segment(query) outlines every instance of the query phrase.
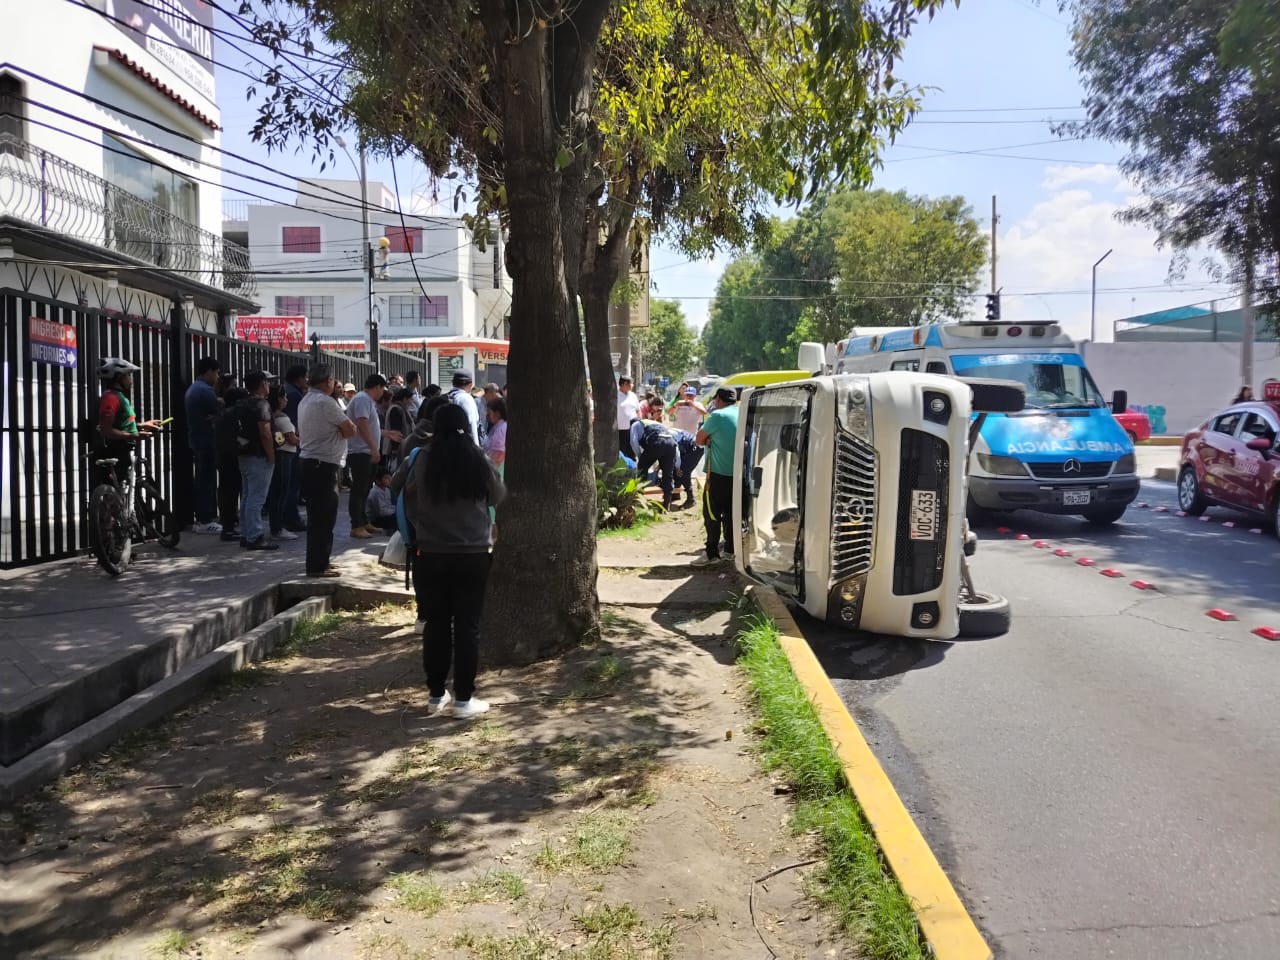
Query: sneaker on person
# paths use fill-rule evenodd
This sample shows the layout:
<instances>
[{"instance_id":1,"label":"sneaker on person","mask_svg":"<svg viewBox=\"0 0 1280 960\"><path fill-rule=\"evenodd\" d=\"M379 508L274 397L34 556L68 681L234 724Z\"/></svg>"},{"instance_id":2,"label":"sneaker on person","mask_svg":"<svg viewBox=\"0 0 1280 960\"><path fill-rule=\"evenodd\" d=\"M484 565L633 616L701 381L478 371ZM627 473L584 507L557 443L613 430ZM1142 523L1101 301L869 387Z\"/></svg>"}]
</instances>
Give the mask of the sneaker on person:
<instances>
[{"instance_id":1,"label":"sneaker on person","mask_svg":"<svg viewBox=\"0 0 1280 960\"><path fill-rule=\"evenodd\" d=\"M491 705L486 701L474 697L468 700L459 700L454 703L452 714L456 719L468 719L476 717L488 712Z\"/></svg>"},{"instance_id":2,"label":"sneaker on person","mask_svg":"<svg viewBox=\"0 0 1280 960\"><path fill-rule=\"evenodd\" d=\"M310 578L338 578L342 576L341 572L335 568L330 567L325 570L320 572L307 572L306 576Z\"/></svg>"},{"instance_id":3,"label":"sneaker on person","mask_svg":"<svg viewBox=\"0 0 1280 960\"><path fill-rule=\"evenodd\" d=\"M723 561L721 556L714 556L704 555L697 558L691 561L690 566L697 567L702 567L714 565Z\"/></svg>"},{"instance_id":4,"label":"sneaker on person","mask_svg":"<svg viewBox=\"0 0 1280 960\"><path fill-rule=\"evenodd\" d=\"M253 541L241 540L240 545L242 549L265 551L273 551L279 549L278 544L271 542L265 535Z\"/></svg>"},{"instance_id":5,"label":"sneaker on person","mask_svg":"<svg viewBox=\"0 0 1280 960\"><path fill-rule=\"evenodd\" d=\"M299 538L297 534L286 529L283 529L279 531L272 533L272 537L277 540L284 541L295 541Z\"/></svg>"},{"instance_id":6,"label":"sneaker on person","mask_svg":"<svg viewBox=\"0 0 1280 960\"><path fill-rule=\"evenodd\" d=\"M384 536L389 535L389 532L373 524L366 524L364 529L368 532L370 536Z\"/></svg>"},{"instance_id":7,"label":"sneaker on person","mask_svg":"<svg viewBox=\"0 0 1280 960\"><path fill-rule=\"evenodd\" d=\"M449 704L452 699L450 693L446 690L441 697L429 697L428 702L428 713L431 714L440 712Z\"/></svg>"},{"instance_id":8,"label":"sneaker on person","mask_svg":"<svg viewBox=\"0 0 1280 960\"><path fill-rule=\"evenodd\" d=\"M359 539L368 539L372 536L369 532L368 528L362 526L353 528L350 533L351 537Z\"/></svg>"},{"instance_id":9,"label":"sneaker on person","mask_svg":"<svg viewBox=\"0 0 1280 960\"><path fill-rule=\"evenodd\" d=\"M203 523L198 522L193 524L190 529L190 533L197 534L215 535L223 533L223 528L220 523L213 521Z\"/></svg>"},{"instance_id":10,"label":"sneaker on person","mask_svg":"<svg viewBox=\"0 0 1280 960\"><path fill-rule=\"evenodd\" d=\"M224 542L235 542L241 540L237 530L224 528L221 532L221 540Z\"/></svg>"}]
</instances>

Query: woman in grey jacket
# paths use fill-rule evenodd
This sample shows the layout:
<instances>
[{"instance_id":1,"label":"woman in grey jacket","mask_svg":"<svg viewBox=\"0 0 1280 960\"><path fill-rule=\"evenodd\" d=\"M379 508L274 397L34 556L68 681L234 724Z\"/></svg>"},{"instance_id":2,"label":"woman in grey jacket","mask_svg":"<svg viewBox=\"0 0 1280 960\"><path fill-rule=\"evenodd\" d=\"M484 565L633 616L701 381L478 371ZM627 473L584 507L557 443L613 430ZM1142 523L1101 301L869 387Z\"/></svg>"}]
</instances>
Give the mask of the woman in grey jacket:
<instances>
[{"instance_id":1,"label":"woman in grey jacket","mask_svg":"<svg viewBox=\"0 0 1280 960\"><path fill-rule=\"evenodd\" d=\"M446 684L451 665L454 673L453 716L467 719L487 712L490 704L473 696L479 656L479 629L484 593L490 562L490 508L502 500L506 493L498 474L471 437L470 424L463 409L450 403L435 410L433 440L421 456L404 488L405 515L414 530L417 552L413 558L415 583L423 585L424 612L423 659L429 693L428 712L439 712L451 703Z\"/></svg>"}]
</instances>

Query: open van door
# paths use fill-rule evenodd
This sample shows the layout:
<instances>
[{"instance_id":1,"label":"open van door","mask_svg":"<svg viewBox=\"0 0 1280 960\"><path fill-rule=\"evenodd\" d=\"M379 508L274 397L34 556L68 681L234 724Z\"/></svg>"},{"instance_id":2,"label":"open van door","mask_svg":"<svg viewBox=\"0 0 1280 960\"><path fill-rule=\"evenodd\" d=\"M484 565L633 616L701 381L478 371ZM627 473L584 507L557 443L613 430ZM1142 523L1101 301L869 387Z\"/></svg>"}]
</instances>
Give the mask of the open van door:
<instances>
[{"instance_id":1,"label":"open van door","mask_svg":"<svg viewBox=\"0 0 1280 960\"><path fill-rule=\"evenodd\" d=\"M804 514L810 423L814 391L812 385L800 385L751 390L746 394L739 413L738 448L741 454L741 483L735 491L735 514L740 519L732 534L738 538L735 548L739 568L747 577L803 604L805 579Z\"/></svg>"}]
</instances>

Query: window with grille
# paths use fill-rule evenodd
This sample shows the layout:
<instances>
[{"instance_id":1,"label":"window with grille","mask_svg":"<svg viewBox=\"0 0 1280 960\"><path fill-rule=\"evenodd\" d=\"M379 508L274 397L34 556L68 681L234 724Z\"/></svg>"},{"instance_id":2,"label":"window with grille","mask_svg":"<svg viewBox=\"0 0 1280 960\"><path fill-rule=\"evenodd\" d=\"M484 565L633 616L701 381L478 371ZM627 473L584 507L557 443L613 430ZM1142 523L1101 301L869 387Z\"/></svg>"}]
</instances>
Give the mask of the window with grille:
<instances>
[{"instance_id":1,"label":"window with grille","mask_svg":"<svg viewBox=\"0 0 1280 960\"><path fill-rule=\"evenodd\" d=\"M445 294L429 297L414 295L394 295L389 298L389 322L390 326L440 328L449 326L448 298Z\"/></svg>"},{"instance_id":2,"label":"window with grille","mask_svg":"<svg viewBox=\"0 0 1280 960\"><path fill-rule=\"evenodd\" d=\"M335 326L334 296L276 296L275 301L276 316L306 316L310 328Z\"/></svg>"},{"instance_id":3,"label":"window with grille","mask_svg":"<svg viewBox=\"0 0 1280 960\"><path fill-rule=\"evenodd\" d=\"M321 227L297 226L282 227L282 252L286 254L305 253L321 253Z\"/></svg>"},{"instance_id":4,"label":"window with grille","mask_svg":"<svg viewBox=\"0 0 1280 960\"><path fill-rule=\"evenodd\" d=\"M390 241L389 252L402 254L413 253L417 254L423 252L423 229L416 227L386 227L384 236Z\"/></svg>"},{"instance_id":5,"label":"window with grille","mask_svg":"<svg viewBox=\"0 0 1280 960\"><path fill-rule=\"evenodd\" d=\"M25 122L26 110L24 98L23 83L12 74L0 74L0 154L10 154L25 159Z\"/></svg>"}]
</instances>

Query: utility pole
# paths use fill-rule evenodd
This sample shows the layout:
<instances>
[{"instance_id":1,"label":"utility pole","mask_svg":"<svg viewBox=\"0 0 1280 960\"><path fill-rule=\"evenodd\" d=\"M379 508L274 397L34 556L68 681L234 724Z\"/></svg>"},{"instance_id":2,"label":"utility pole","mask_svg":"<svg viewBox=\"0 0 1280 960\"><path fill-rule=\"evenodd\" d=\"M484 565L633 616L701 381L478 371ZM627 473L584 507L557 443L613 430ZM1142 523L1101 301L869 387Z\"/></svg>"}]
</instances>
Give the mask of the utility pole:
<instances>
[{"instance_id":1,"label":"utility pole","mask_svg":"<svg viewBox=\"0 0 1280 960\"><path fill-rule=\"evenodd\" d=\"M1246 257L1244 283L1241 300L1242 327L1241 332L1241 384L1251 387L1253 383L1254 367L1253 359L1255 332L1255 320L1252 295L1252 287L1254 279L1254 267L1252 255Z\"/></svg>"},{"instance_id":2,"label":"utility pole","mask_svg":"<svg viewBox=\"0 0 1280 960\"><path fill-rule=\"evenodd\" d=\"M991 275L990 290L993 295L998 291L997 281L997 231L998 225L997 202L997 196L992 194L991 213Z\"/></svg>"},{"instance_id":3,"label":"utility pole","mask_svg":"<svg viewBox=\"0 0 1280 960\"><path fill-rule=\"evenodd\" d=\"M1096 305L1097 271L1098 267L1114 250L1108 249L1093 265L1092 270L1091 293L1091 329L1090 343L1096 343Z\"/></svg>"},{"instance_id":4,"label":"utility pole","mask_svg":"<svg viewBox=\"0 0 1280 960\"><path fill-rule=\"evenodd\" d=\"M371 243L368 192L367 157L363 135L359 142L359 166L361 190L362 224L363 245L366 268L366 284L367 332L368 354L376 372L378 359L378 332L373 313L373 280L375 255Z\"/></svg>"}]
</instances>

